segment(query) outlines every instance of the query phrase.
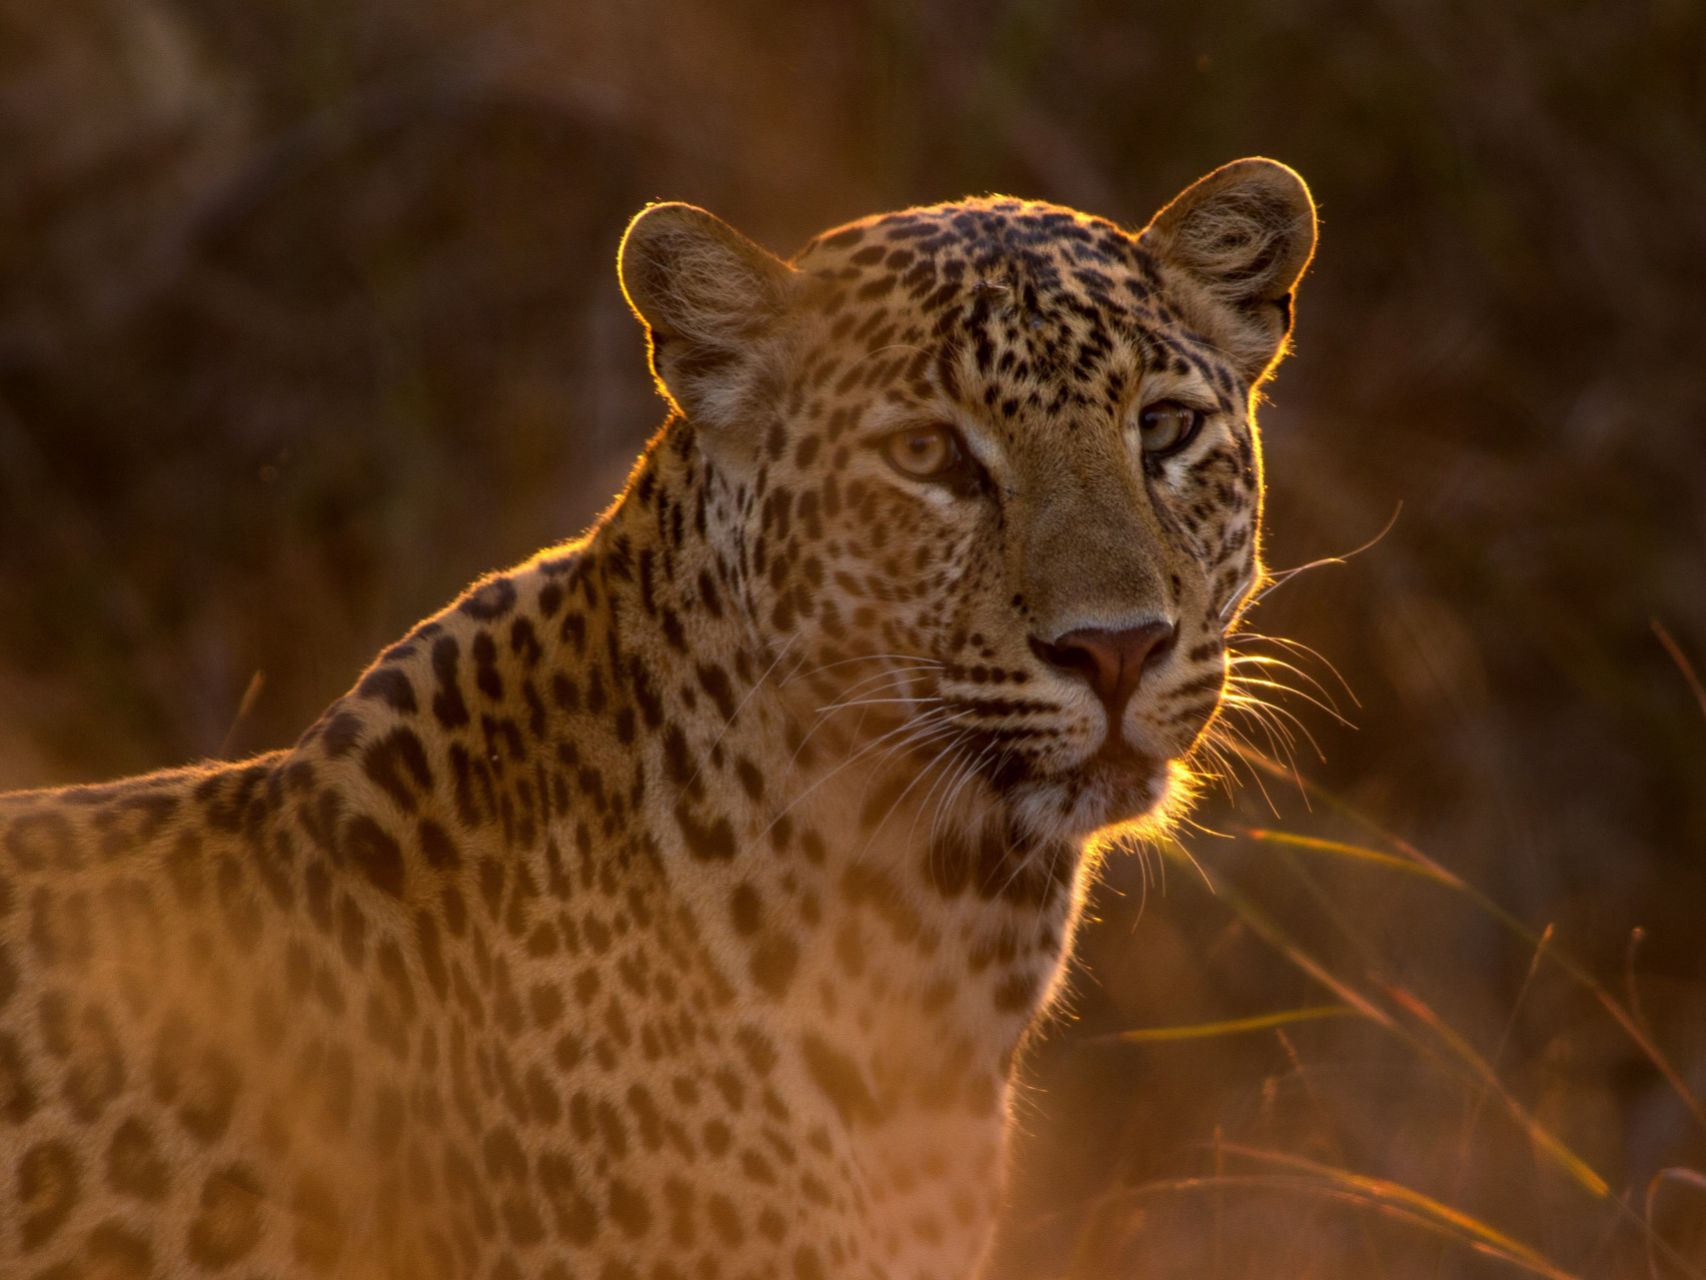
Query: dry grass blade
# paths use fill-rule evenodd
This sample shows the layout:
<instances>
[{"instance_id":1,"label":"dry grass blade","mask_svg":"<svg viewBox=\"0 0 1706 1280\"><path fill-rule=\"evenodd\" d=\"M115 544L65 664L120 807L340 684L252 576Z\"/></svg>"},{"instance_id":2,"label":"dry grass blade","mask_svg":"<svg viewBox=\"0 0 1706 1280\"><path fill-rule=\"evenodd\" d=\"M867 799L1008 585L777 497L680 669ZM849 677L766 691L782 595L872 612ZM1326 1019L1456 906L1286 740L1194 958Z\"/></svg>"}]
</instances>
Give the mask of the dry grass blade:
<instances>
[{"instance_id":1,"label":"dry grass blade","mask_svg":"<svg viewBox=\"0 0 1706 1280\"><path fill-rule=\"evenodd\" d=\"M1250 837L1295 848L1331 853L1387 869L1421 874L1459 893L1529 947L1542 950L1547 959L1598 1000L1623 1031L1661 1073L1702 1130L1706 1132L1706 1107L1637 1018L1580 963L1474 886L1400 838L1385 831L1327 789L1307 781L1284 766L1254 750L1237 746L1232 748L1247 763L1274 776L1292 779L1329 807L1384 840L1402 856L1395 856L1349 844L1257 829L1245 830Z\"/></svg>"},{"instance_id":2,"label":"dry grass blade","mask_svg":"<svg viewBox=\"0 0 1706 1280\"><path fill-rule=\"evenodd\" d=\"M1540 944L1531 953L1529 965L1493 1052L1486 1061L1496 1074L1517 1025L1518 1015L1538 973L1543 956L1552 939L1554 927L1550 922L1542 933ZM1484 1084L1476 1093L1473 1104L1465 1117L1459 1138L1457 1156L1457 1176L1453 1189L1460 1189L1472 1166L1472 1141L1487 1101L1493 1090Z\"/></svg>"},{"instance_id":3,"label":"dry grass blade","mask_svg":"<svg viewBox=\"0 0 1706 1280\"><path fill-rule=\"evenodd\" d=\"M1107 1209L1132 1199L1167 1194L1216 1194L1225 1190L1276 1191L1313 1197L1375 1212L1546 1280L1583 1280L1579 1274L1561 1268L1535 1250L1473 1216L1400 1185L1304 1160L1229 1144L1223 1148L1225 1153L1291 1165L1301 1171L1296 1174L1231 1174L1154 1180L1129 1189L1103 1207ZM1073 1277L1104 1274L1089 1267L1099 1259L1093 1251L1081 1250L1066 1274Z\"/></svg>"},{"instance_id":4,"label":"dry grass blade","mask_svg":"<svg viewBox=\"0 0 1706 1280\"><path fill-rule=\"evenodd\" d=\"M1324 987L1357 1014L1387 1029L1396 1029L1389 1015L1363 995L1342 981L1294 942L1277 923L1236 890L1222 884L1216 891L1218 897L1229 905L1253 931L1298 969ZM1162 846L1166 856L1180 858L1181 854L1170 841Z\"/></svg>"},{"instance_id":5,"label":"dry grass blade","mask_svg":"<svg viewBox=\"0 0 1706 1280\"><path fill-rule=\"evenodd\" d=\"M1706 717L1706 687L1692 663L1670 632L1656 618L1651 620L1650 625L1659 641L1688 684L1701 709L1702 715Z\"/></svg>"},{"instance_id":6,"label":"dry grass blade","mask_svg":"<svg viewBox=\"0 0 1706 1280\"><path fill-rule=\"evenodd\" d=\"M1553 1264L1535 1249L1494 1228L1485 1221L1416 1190L1390 1180L1353 1172L1294 1155L1229 1143L1224 1145L1225 1153L1295 1171L1361 1200L1386 1205L1422 1215L1492 1255L1524 1267L1537 1275L1563 1278L1572 1275Z\"/></svg>"},{"instance_id":7,"label":"dry grass blade","mask_svg":"<svg viewBox=\"0 0 1706 1280\"><path fill-rule=\"evenodd\" d=\"M223 759L228 758L233 743L242 727L251 714L265 686L266 676L264 670L256 670L249 680L236 711L216 753L216 758Z\"/></svg>"},{"instance_id":8,"label":"dry grass blade","mask_svg":"<svg viewBox=\"0 0 1706 1280\"><path fill-rule=\"evenodd\" d=\"M1323 853L1369 863L1405 874L1417 876L1455 888L1462 888L1464 883L1443 868L1431 863L1422 863L1353 844L1262 828L1236 827L1237 831L1249 839L1312 852Z\"/></svg>"},{"instance_id":9,"label":"dry grass blade","mask_svg":"<svg viewBox=\"0 0 1706 1280\"><path fill-rule=\"evenodd\" d=\"M1293 964L1337 994L1347 1007L1408 1038L1432 1057L1435 1045L1444 1047L1446 1058L1462 1066L1483 1089L1498 1097L1517 1125L1569 1178L1598 1200L1610 1195L1608 1183L1558 1137L1545 1127L1506 1089L1486 1060L1424 1001L1410 991L1393 983L1378 982L1385 995L1430 1033L1432 1044L1416 1039L1365 996L1334 975L1295 944L1277 925L1234 890L1223 887L1220 894L1252 929ZM1382 865L1394 865L1412 873L1420 871L1416 864L1352 846L1336 846L1330 842L1294 837L1305 848L1325 844L1336 854L1348 849Z\"/></svg>"},{"instance_id":10,"label":"dry grass blade","mask_svg":"<svg viewBox=\"0 0 1706 1280\"><path fill-rule=\"evenodd\" d=\"M1101 1041L1131 1043L1159 1043L1221 1037L1327 1019L1363 1016L1362 1011L1347 1004L1335 1004L1303 1007L1244 1017L1202 1023L1134 1029L1094 1038Z\"/></svg>"},{"instance_id":11,"label":"dry grass blade","mask_svg":"<svg viewBox=\"0 0 1706 1280\"><path fill-rule=\"evenodd\" d=\"M1604 1198L1610 1194L1609 1184L1534 1116L1503 1086L1491 1065L1453 1028L1442 1019L1431 1007L1412 992L1394 984L1382 984L1387 994L1394 1002L1427 1028L1458 1062L1465 1066L1487 1091L1500 1099L1507 1111L1540 1150L1544 1151L1572 1180L1596 1198Z\"/></svg>"},{"instance_id":12,"label":"dry grass blade","mask_svg":"<svg viewBox=\"0 0 1706 1280\"><path fill-rule=\"evenodd\" d=\"M1659 1170L1648 1182L1645 1198L1645 1220L1649 1229L1647 1237L1647 1260L1649 1275L1653 1280L1659 1280L1657 1249L1663 1244L1653 1224L1658 1194L1666 1183L1677 1183L1706 1195L1706 1175L1692 1169L1676 1167Z\"/></svg>"},{"instance_id":13,"label":"dry grass blade","mask_svg":"<svg viewBox=\"0 0 1706 1280\"><path fill-rule=\"evenodd\" d=\"M1608 1181L1532 1114L1501 1082L1494 1067L1426 1002L1406 988L1374 978L1382 997L1405 1015L1409 1026L1384 1013L1373 997L1359 993L1298 946L1274 921L1230 885L1222 885L1217 894L1253 931L1291 963L1334 992L1352 1009L1396 1034L1428 1058L1465 1074L1481 1091L1480 1100L1496 1096L1503 1109L1546 1160L1597 1201L1609 1202L1618 1216L1640 1227L1649 1256L1666 1260L1679 1273L1699 1280L1700 1274L1658 1232L1623 1199L1612 1194ZM1548 958L1601 1001L1617 1022L1668 1079L1679 1096L1692 1110L1694 1097L1636 1018L1575 962L1556 953L1550 926L1537 935L1473 887L1420 855L1401 857L1356 845L1281 832L1253 828L1245 833L1280 847L1322 853L1435 881L1475 902L1515 934L1532 941L1531 970ZM1395 1183L1388 1183L1406 1196L1425 1196Z\"/></svg>"}]
</instances>

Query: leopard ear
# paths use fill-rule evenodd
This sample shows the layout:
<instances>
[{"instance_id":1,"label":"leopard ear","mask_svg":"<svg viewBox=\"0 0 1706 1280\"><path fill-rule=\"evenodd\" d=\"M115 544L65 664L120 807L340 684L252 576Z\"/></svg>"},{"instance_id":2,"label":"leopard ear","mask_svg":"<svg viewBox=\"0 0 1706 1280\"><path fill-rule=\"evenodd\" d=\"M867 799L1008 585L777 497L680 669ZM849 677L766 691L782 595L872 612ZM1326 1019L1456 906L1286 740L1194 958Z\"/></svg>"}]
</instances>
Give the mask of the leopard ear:
<instances>
[{"instance_id":1,"label":"leopard ear","mask_svg":"<svg viewBox=\"0 0 1706 1280\"><path fill-rule=\"evenodd\" d=\"M1247 158L1224 165L1194 183L1158 213L1142 234L1143 243L1163 262L1174 266L1211 301L1219 304L1219 322L1211 327L1254 386L1278 361L1291 328L1294 291L1314 252L1317 229L1316 208L1303 178L1282 163L1262 158Z\"/></svg>"},{"instance_id":2,"label":"leopard ear","mask_svg":"<svg viewBox=\"0 0 1706 1280\"><path fill-rule=\"evenodd\" d=\"M649 333L651 366L661 392L689 418L712 428L737 426L750 416L768 353L775 348L793 269L703 209L684 203L661 203L644 208L628 225L617 258L624 295Z\"/></svg>"}]
</instances>

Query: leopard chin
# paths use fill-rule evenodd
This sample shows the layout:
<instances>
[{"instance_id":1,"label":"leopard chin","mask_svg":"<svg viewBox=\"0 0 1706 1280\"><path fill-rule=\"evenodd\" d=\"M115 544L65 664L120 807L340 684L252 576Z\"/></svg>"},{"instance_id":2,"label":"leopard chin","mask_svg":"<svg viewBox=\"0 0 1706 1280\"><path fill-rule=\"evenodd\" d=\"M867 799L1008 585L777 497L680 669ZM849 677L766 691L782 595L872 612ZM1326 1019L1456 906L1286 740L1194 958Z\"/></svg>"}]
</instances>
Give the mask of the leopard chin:
<instances>
[{"instance_id":1,"label":"leopard chin","mask_svg":"<svg viewBox=\"0 0 1706 1280\"><path fill-rule=\"evenodd\" d=\"M1180 771L1174 762L1156 758L1120 742L1103 748L1082 763L1058 773L1033 777L1013 783L1007 793L1015 819L1038 839L1066 839L1082 843L1106 828L1131 824L1165 823L1165 815L1176 810L1184 789L1175 784Z\"/></svg>"}]
</instances>

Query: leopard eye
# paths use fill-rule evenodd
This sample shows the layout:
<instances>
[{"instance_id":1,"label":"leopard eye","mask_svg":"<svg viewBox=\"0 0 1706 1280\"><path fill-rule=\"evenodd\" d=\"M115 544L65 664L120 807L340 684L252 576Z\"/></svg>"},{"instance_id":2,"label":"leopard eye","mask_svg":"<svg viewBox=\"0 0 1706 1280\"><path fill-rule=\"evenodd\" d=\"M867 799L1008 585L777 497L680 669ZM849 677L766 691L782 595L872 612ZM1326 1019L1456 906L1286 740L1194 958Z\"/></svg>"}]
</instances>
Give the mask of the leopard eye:
<instances>
[{"instance_id":1,"label":"leopard eye","mask_svg":"<svg viewBox=\"0 0 1706 1280\"><path fill-rule=\"evenodd\" d=\"M904 429L890 434L881 441L881 449L888 463L902 474L916 479L931 480L945 479L965 466L966 458L956 434L947 426L938 424Z\"/></svg>"},{"instance_id":2,"label":"leopard eye","mask_svg":"<svg viewBox=\"0 0 1706 1280\"><path fill-rule=\"evenodd\" d=\"M1201 428L1205 417L1203 411L1172 400L1162 400L1145 407L1139 415L1139 426L1142 449L1146 458L1161 458L1176 452L1188 445Z\"/></svg>"}]
</instances>

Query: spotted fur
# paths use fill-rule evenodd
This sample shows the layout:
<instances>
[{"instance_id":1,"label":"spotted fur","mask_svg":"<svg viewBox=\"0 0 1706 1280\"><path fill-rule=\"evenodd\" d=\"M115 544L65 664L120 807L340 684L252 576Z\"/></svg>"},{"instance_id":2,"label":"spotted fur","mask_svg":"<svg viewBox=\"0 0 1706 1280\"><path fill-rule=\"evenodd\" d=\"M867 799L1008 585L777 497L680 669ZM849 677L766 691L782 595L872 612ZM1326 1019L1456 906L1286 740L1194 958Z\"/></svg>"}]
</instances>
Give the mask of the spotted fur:
<instances>
[{"instance_id":1,"label":"spotted fur","mask_svg":"<svg viewBox=\"0 0 1706 1280\"><path fill-rule=\"evenodd\" d=\"M785 264L690 206L654 206L630 226L620 264L672 411L612 507L586 536L481 582L385 652L292 748L255 758L0 800L0 1271L9 1276L529 1277L595 1280L934 1280L975 1274L998 1213L1010 1069L1017 1044L1057 984L1097 829L1155 812L1223 692L1226 629L1258 575L1259 460L1249 406L1290 330L1292 290L1314 246L1313 208L1298 177L1270 161L1242 161L1203 179L1139 234L1054 206L984 198L872 218L820 236ZM1170 626L1123 707L1059 657L1063 635ZM1170 457L1145 454L1137 415L1161 399L1197 406L1202 430ZM911 429L964 450L953 474L920 480L887 461L888 440Z\"/></svg>"}]
</instances>

